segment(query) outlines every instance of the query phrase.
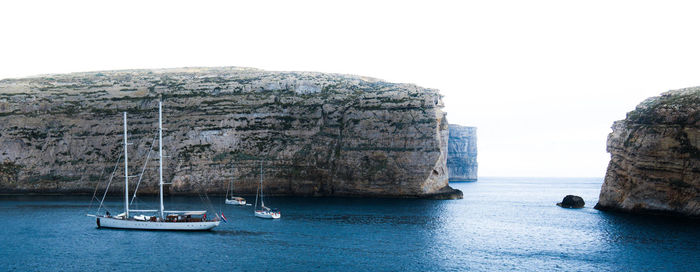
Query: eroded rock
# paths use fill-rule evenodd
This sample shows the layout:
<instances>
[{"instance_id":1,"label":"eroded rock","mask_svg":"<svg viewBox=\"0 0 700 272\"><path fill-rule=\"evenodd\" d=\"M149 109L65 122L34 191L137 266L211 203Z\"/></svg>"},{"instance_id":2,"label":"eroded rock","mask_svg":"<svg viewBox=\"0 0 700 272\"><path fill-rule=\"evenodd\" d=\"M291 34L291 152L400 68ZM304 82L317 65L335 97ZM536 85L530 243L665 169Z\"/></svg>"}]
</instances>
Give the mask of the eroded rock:
<instances>
[{"instance_id":1,"label":"eroded rock","mask_svg":"<svg viewBox=\"0 0 700 272\"><path fill-rule=\"evenodd\" d=\"M582 197L573 195L568 195L563 198L562 202L556 204L559 206L565 208L582 208L585 206L585 202Z\"/></svg>"},{"instance_id":2,"label":"eroded rock","mask_svg":"<svg viewBox=\"0 0 700 272\"><path fill-rule=\"evenodd\" d=\"M97 182L105 182L121 153L122 111L128 111L130 141L134 143L129 153L131 173L139 173L157 131L157 102L160 97L164 101L165 152L166 182L173 181L166 189L170 193L223 193L229 180L234 179L237 192L243 194L256 191L260 160L264 161L266 192L278 195L423 197L459 191L449 188L446 163L448 130L440 94L437 90L355 76L304 72L270 72L247 68L228 67L109 71L66 74L0 81L0 179L0 191L24 193L92 193ZM155 163L148 167L139 193L157 193ZM112 190L119 192L122 182L114 182Z\"/></svg>"},{"instance_id":3,"label":"eroded rock","mask_svg":"<svg viewBox=\"0 0 700 272\"><path fill-rule=\"evenodd\" d=\"M634 111L628 113L626 120L616 121L613 125L613 132L608 136L607 149L611 156L604 183L601 189L599 201L595 208L603 210L614 210L637 213L668 214L700 218L700 87L665 92L660 96L650 98L641 103Z\"/></svg>"}]
</instances>

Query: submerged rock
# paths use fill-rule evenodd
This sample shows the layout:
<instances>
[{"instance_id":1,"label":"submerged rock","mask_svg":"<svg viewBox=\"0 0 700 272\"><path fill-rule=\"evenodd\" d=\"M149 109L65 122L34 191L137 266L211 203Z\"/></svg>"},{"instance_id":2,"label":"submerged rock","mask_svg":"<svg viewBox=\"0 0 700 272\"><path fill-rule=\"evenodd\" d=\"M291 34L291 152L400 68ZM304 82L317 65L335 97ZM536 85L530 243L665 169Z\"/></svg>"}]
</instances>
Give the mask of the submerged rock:
<instances>
[{"instance_id":1,"label":"submerged rock","mask_svg":"<svg viewBox=\"0 0 700 272\"><path fill-rule=\"evenodd\" d=\"M583 208L585 204L585 202L582 197L573 195L568 195L563 198L562 202L556 204L559 206L565 208Z\"/></svg>"},{"instance_id":2,"label":"submerged rock","mask_svg":"<svg viewBox=\"0 0 700 272\"><path fill-rule=\"evenodd\" d=\"M596 209L605 210L613 210L636 213L666 214L693 217L700 217L700 87L665 92L661 96L649 98L637 106L635 110L628 113L626 120L616 121L613 125L613 132L608 136L607 149L611 157Z\"/></svg>"},{"instance_id":3,"label":"submerged rock","mask_svg":"<svg viewBox=\"0 0 700 272\"><path fill-rule=\"evenodd\" d=\"M450 124L449 129L448 152L447 165L450 181L475 181L478 179L477 146L477 140L476 127L468 127Z\"/></svg>"},{"instance_id":4,"label":"submerged rock","mask_svg":"<svg viewBox=\"0 0 700 272\"><path fill-rule=\"evenodd\" d=\"M399 84L358 76L304 72L271 72L247 68L193 68L110 71L64 74L0 81L0 192L29 193L92 193L97 182L104 182L110 175L122 149L122 111L128 112L130 151L130 173L139 173L157 132L157 100L164 101L164 150L169 157L164 161L166 182L173 182L165 189L172 194L223 193L229 181L234 179L236 194L254 194L258 184L260 159L264 161L265 192L275 195L408 197L442 197L462 193L449 187L446 163L448 130L439 91L408 84ZM155 167L148 167L138 193L157 193L157 180ZM124 183L114 180L112 192L119 192Z\"/></svg>"}]
</instances>

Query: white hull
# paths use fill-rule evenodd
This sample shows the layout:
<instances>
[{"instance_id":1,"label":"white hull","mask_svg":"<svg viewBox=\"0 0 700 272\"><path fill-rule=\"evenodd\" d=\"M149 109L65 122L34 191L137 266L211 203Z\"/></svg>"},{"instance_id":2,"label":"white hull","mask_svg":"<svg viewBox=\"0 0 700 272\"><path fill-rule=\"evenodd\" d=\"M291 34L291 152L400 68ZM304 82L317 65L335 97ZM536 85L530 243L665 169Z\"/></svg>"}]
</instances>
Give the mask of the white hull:
<instances>
[{"instance_id":1,"label":"white hull","mask_svg":"<svg viewBox=\"0 0 700 272\"><path fill-rule=\"evenodd\" d=\"M123 112L124 120L124 144L123 148L124 166L124 212L120 215L115 217L92 215L87 215L96 217L97 227L124 229L155 230L167 230L192 231L209 230L220 225L219 221L200 221L206 217L206 211L166 211L164 206L163 195L163 160L162 117L162 104L159 100L158 115L158 139L159 157L159 192L160 206L158 210L134 210L129 208L129 188L128 145L127 112ZM166 219L162 221L150 221L149 219L158 217L140 215L130 216L130 212L140 212L159 213L159 218ZM134 192L134 197L146 168L152 147L147 156L145 163ZM98 212L102 205L107 192L105 191ZM115 164L115 169L110 180L110 185L117 168ZM191 215L202 216L202 218L192 218ZM186 222L187 220L191 221L200 220L199 222Z\"/></svg>"},{"instance_id":2,"label":"white hull","mask_svg":"<svg viewBox=\"0 0 700 272\"><path fill-rule=\"evenodd\" d=\"M239 200L241 201L234 199L226 199L225 202L225 204L234 205L239 205L241 206L246 205L246 201L244 200Z\"/></svg>"},{"instance_id":3,"label":"white hull","mask_svg":"<svg viewBox=\"0 0 700 272\"><path fill-rule=\"evenodd\" d=\"M155 222L147 221L129 220L101 217L96 218L98 227L110 228L125 229L154 230L177 230L186 231L209 230L217 227L220 223L220 221L194 222Z\"/></svg>"},{"instance_id":4,"label":"white hull","mask_svg":"<svg viewBox=\"0 0 700 272\"><path fill-rule=\"evenodd\" d=\"M281 213L277 213L265 212L255 211L255 216L260 218L269 219L278 219L281 217Z\"/></svg>"}]
</instances>

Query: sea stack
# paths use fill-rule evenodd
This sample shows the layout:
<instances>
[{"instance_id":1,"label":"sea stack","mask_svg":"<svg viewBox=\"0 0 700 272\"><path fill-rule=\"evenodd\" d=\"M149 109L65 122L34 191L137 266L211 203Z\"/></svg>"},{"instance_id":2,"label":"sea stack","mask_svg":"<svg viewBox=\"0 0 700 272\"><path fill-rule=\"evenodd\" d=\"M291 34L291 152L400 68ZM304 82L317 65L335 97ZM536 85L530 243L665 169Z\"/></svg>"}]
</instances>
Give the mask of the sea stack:
<instances>
[{"instance_id":1,"label":"sea stack","mask_svg":"<svg viewBox=\"0 0 700 272\"><path fill-rule=\"evenodd\" d=\"M477 128L450 124L449 129L448 152L447 165L449 173L449 181L459 182L460 181L475 181L478 179L477 146Z\"/></svg>"},{"instance_id":2,"label":"sea stack","mask_svg":"<svg viewBox=\"0 0 700 272\"><path fill-rule=\"evenodd\" d=\"M608 136L607 149L611 157L596 209L605 210L614 210L635 213L676 215L700 218L700 86L666 92L660 96L647 99L637 106L635 110L628 113L625 120L617 121L612 125L613 132Z\"/></svg>"},{"instance_id":3,"label":"sea stack","mask_svg":"<svg viewBox=\"0 0 700 272\"><path fill-rule=\"evenodd\" d=\"M397 84L366 77L308 72L272 72L249 68L226 67L107 71L53 75L0 81L0 193L92 193L97 182L104 182L112 172L121 151L122 111L129 112L129 138L134 144L129 151L131 172L138 173L143 165L157 128L157 106L160 99L164 104L164 129L166 182L173 183L165 189L170 194L224 193L229 180L234 180L237 194L255 194L261 160L264 166L266 193L273 195L461 198L461 192L448 187L447 153L448 127L439 91L410 84ZM139 193L157 193L155 172L147 167L144 179L139 188ZM113 184L113 190L118 191L119 184Z\"/></svg>"}]
</instances>

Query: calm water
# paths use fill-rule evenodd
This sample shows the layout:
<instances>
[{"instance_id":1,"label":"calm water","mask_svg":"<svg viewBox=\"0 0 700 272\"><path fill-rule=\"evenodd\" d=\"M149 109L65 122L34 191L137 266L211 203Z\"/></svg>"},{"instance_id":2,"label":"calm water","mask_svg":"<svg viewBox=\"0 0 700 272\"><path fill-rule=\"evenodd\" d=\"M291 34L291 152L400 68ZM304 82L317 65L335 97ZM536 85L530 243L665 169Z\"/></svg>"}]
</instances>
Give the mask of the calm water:
<instances>
[{"instance_id":1,"label":"calm water","mask_svg":"<svg viewBox=\"0 0 700 272\"><path fill-rule=\"evenodd\" d=\"M83 216L88 211L89 197L0 197L0 271L53 271L57 270L114 271L212 270L217 271L291 270L296 271L321 270L367 271L432 270L509 270L628 271L655 270L700 271L700 222L656 217L641 217L595 211L601 179L484 179L475 183L460 183L452 185L464 191L464 199L451 201L382 199L324 198L269 198L266 205L282 209L283 219L274 221L254 218L250 207L222 207L230 222L210 232L158 232L97 229L93 218ZM578 194L586 200L586 208L578 210L561 209L554 204L567 194ZM169 209L200 208L204 206L198 197L177 197L168 199ZM115 198L109 204L115 212L121 210L119 199ZM212 198L214 209L220 209L222 198ZM144 199L140 208L149 208L148 199Z\"/></svg>"}]
</instances>

